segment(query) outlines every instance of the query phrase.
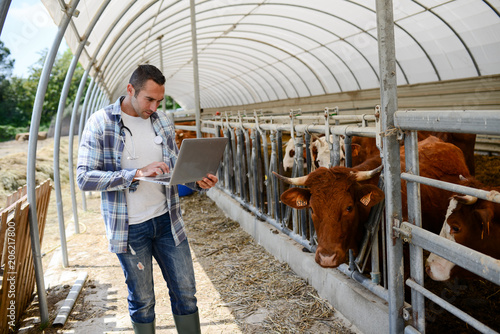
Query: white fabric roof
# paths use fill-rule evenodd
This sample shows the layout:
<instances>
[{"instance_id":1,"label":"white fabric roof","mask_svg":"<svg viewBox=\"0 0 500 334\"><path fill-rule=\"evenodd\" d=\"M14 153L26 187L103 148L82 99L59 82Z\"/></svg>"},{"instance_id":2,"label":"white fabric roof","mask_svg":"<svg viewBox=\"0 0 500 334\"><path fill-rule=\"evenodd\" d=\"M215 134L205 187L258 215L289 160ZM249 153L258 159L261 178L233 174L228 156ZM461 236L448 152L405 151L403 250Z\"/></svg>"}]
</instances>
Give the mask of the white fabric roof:
<instances>
[{"instance_id":1,"label":"white fabric roof","mask_svg":"<svg viewBox=\"0 0 500 334\"><path fill-rule=\"evenodd\" d=\"M242 105L277 100L375 88L379 87L379 72L375 0L230 0L196 0L196 16L201 108L210 108ZM161 68L160 45L166 82L166 94L171 96L185 109L194 109L194 99L190 9L188 0L112 0L81 0L77 8L81 12L73 20L64 37L74 53L101 5L106 6L89 37L80 61L85 69L94 60L91 76L99 69L102 82L112 101L125 92L125 88L131 73L140 63L149 63ZM394 8L398 85L500 74L500 0L401 0L394 2ZM42 0L57 25L62 20L62 0Z\"/></svg>"}]
</instances>

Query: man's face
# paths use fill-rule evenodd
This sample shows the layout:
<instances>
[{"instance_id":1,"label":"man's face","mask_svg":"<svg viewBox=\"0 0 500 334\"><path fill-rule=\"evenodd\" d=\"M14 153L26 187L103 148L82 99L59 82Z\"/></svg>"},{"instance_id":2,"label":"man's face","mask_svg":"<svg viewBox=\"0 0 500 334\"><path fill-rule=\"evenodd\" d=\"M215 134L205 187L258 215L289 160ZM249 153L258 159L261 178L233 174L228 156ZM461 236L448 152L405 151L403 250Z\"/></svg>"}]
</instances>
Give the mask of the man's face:
<instances>
[{"instance_id":1,"label":"man's face","mask_svg":"<svg viewBox=\"0 0 500 334\"><path fill-rule=\"evenodd\" d=\"M127 92L131 99L131 104L136 114L130 116L137 116L146 119L150 117L157 109L164 97L164 86L158 84L152 80L148 80L143 87L138 93L135 97L136 92L135 88L129 83L127 87Z\"/></svg>"}]
</instances>

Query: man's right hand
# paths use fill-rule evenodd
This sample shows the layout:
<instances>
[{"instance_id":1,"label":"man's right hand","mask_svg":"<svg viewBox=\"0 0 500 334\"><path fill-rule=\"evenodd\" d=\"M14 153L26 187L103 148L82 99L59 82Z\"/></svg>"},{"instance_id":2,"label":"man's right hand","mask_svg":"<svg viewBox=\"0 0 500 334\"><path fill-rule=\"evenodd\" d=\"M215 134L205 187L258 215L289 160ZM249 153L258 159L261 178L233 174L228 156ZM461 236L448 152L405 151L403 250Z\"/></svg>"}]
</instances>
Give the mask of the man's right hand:
<instances>
[{"instance_id":1,"label":"man's right hand","mask_svg":"<svg viewBox=\"0 0 500 334\"><path fill-rule=\"evenodd\" d=\"M169 172L169 168L167 164L164 162L154 162L142 168L138 169L137 170L134 179L138 177L149 176L154 176L164 174Z\"/></svg>"}]
</instances>

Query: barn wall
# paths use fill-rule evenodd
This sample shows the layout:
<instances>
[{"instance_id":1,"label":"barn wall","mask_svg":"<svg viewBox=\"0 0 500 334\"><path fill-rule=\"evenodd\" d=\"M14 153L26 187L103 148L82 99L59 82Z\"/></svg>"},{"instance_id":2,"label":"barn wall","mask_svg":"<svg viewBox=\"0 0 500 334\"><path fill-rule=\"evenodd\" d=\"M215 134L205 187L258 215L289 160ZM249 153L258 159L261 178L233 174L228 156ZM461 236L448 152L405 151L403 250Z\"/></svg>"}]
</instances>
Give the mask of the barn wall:
<instances>
[{"instance_id":1,"label":"barn wall","mask_svg":"<svg viewBox=\"0 0 500 334\"><path fill-rule=\"evenodd\" d=\"M500 75L495 75L456 80L398 86L398 101L399 109L443 109L456 110L467 109L471 110L500 109ZM349 110L349 114L373 113L374 107L380 103L380 93L379 88L375 89L347 92L312 97L283 100L240 106L204 109L202 115L213 114L217 111L235 111L242 110L251 111L260 109L274 113L288 113L291 108L300 109L304 112L315 111L323 111L325 107L333 107L338 106L340 110Z\"/></svg>"},{"instance_id":2,"label":"barn wall","mask_svg":"<svg viewBox=\"0 0 500 334\"><path fill-rule=\"evenodd\" d=\"M302 247L283 234L279 233L270 233L271 230L275 230L273 226L257 219L254 215L242 209L238 202L220 190L213 188L207 194L230 218L234 220L262 246L279 260L288 263L292 270L316 289L321 297L328 300L333 307L356 326L361 331L367 334L372 333L376 334L389 332L387 303L340 272L335 269L326 269L319 266L314 259L314 254L301 251Z\"/></svg>"}]
</instances>

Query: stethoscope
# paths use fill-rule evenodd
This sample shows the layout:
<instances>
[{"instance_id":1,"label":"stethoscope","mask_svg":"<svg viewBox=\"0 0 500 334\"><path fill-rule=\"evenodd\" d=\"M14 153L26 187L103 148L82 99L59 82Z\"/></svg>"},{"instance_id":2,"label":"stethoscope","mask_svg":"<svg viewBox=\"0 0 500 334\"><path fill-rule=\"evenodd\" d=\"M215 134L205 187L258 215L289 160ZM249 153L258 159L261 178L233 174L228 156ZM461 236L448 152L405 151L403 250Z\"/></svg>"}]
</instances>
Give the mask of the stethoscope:
<instances>
[{"instance_id":1,"label":"stethoscope","mask_svg":"<svg viewBox=\"0 0 500 334\"><path fill-rule=\"evenodd\" d=\"M127 130L129 132L130 136L130 140L132 145L133 153L134 154L131 154L125 143L125 135L121 136L121 139L124 145L124 147L128 154L127 160L136 160L139 158L136 156L135 145L133 138L133 135L130 129L122 123L122 124L120 128L120 134L123 130Z\"/></svg>"},{"instance_id":2,"label":"stethoscope","mask_svg":"<svg viewBox=\"0 0 500 334\"><path fill-rule=\"evenodd\" d=\"M136 156L135 145L133 138L133 135L130 129L122 123L120 127L120 134L123 130L127 130L130 134L130 138L133 150L133 154L131 154L129 150L125 144L125 135L121 136L121 139L124 145L124 147L127 152L129 156L126 158L129 160L137 160L139 157ZM154 143L158 145L162 144L163 141L161 136L157 135L154 139Z\"/></svg>"}]
</instances>

